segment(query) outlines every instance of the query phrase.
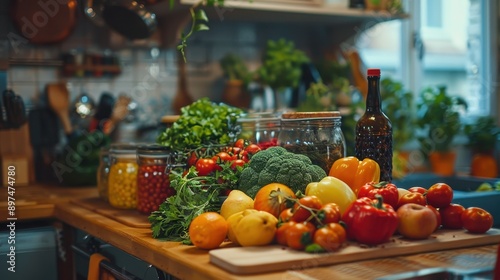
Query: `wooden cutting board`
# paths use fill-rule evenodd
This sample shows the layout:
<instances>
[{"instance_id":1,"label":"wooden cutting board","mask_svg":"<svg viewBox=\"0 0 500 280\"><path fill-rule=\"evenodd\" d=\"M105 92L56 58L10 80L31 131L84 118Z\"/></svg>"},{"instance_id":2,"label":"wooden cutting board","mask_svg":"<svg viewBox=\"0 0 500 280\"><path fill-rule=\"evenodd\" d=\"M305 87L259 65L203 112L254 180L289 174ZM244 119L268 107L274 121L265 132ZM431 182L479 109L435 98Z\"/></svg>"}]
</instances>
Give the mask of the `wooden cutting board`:
<instances>
[{"instance_id":1,"label":"wooden cutting board","mask_svg":"<svg viewBox=\"0 0 500 280\"><path fill-rule=\"evenodd\" d=\"M311 254L291 249L287 247L277 245L258 247L236 247L212 250L209 252L210 258L210 262L234 274L248 274L313 267L380 258L460 248L500 243L500 229L491 229L485 234L472 234L468 233L464 230L440 230L427 239L417 241L396 237L387 243L372 247L362 246L356 243L351 243L334 253Z\"/></svg>"},{"instance_id":2,"label":"wooden cutting board","mask_svg":"<svg viewBox=\"0 0 500 280\"><path fill-rule=\"evenodd\" d=\"M128 226L138 228L150 228L151 226L148 220L148 216L140 213L134 209L118 209L113 207L108 203L97 197L88 198L73 200L70 201L77 205L100 214L107 217L117 221Z\"/></svg>"}]
</instances>

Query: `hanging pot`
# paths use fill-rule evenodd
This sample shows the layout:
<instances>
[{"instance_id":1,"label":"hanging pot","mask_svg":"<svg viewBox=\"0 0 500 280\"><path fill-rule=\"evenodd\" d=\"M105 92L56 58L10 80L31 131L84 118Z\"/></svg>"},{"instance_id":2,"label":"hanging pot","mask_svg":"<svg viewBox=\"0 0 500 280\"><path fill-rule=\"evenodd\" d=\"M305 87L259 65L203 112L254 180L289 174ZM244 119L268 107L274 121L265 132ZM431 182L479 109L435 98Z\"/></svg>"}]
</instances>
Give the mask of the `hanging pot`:
<instances>
[{"instance_id":1,"label":"hanging pot","mask_svg":"<svg viewBox=\"0 0 500 280\"><path fill-rule=\"evenodd\" d=\"M27 39L30 43L37 44L49 44L61 42L70 35L76 23L77 0L53 1L23 0L11 1L11 15L15 26L21 35Z\"/></svg>"},{"instance_id":2,"label":"hanging pot","mask_svg":"<svg viewBox=\"0 0 500 280\"><path fill-rule=\"evenodd\" d=\"M105 23L102 17L103 3L104 0L87 0L85 4L84 9L84 13L90 21L98 26L103 26L106 24Z\"/></svg>"},{"instance_id":3,"label":"hanging pot","mask_svg":"<svg viewBox=\"0 0 500 280\"><path fill-rule=\"evenodd\" d=\"M103 5L102 16L107 25L112 29L123 36L131 40L148 38L152 35L156 28L157 24L156 15L145 8L144 5L134 0L108 0L110 1L105 1Z\"/></svg>"}]
</instances>

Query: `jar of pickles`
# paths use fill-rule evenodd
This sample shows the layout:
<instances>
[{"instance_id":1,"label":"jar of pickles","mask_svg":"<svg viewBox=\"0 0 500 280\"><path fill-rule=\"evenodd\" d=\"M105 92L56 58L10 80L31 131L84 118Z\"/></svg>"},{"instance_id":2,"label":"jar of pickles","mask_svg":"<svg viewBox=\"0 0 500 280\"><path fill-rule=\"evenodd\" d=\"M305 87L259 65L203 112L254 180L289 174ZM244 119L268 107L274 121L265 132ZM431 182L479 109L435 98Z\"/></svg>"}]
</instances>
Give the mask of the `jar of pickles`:
<instances>
[{"instance_id":1,"label":"jar of pickles","mask_svg":"<svg viewBox=\"0 0 500 280\"><path fill-rule=\"evenodd\" d=\"M281 119L281 129L278 138L278 144L291 152L308 156L311 160L313 164L320 166L328 174L333 162L340 158L345 157L346 153L346 146L344 136L341 129L341 117L339 111L332 111L328 112L293 112L283 113Z\"/></svg>"},{"instance_id":2,"label":"jar of pickles","mask_svg":"<svg viewBox=\"0 0 500 280\"><path fill-rule=\"evenodd\" d=\"M126 144L112 144L110 148L110 156L111 162L108 180L108 196L109 202L113 207L125 209L135 209L137 206L137 175L138 167L136 159L136 145Z\"/></svg>"},{"instance_id":3,"label":"jar of pickles","mask_svg":"<svg viewBox=\"0 0 500 280\"><path fill-rule=\"evenodd\" d=\"M99 166L97 172L97 182L98 194L100 198L106 201L108 201L108 181L110 166L109 148L105 147L102 147L99 153Z\"/></svg>"},{"instance_id":4,"label":"jar of pickles","mask_svg":"<svg viewBox=\"0 0 500 280\"><path fill-rule=\"evenodd\" d=\"M175 194L175 190L170 186L169 175L174 153L167 147L158 145L138 146L137 153L138 172L137 177L137 210L144 214L149 214L153 211L157 211L161 203L165 201L165 199Z\"/></svg>"},{"instance_id":5,"label":"jar of pickles","mask_svg":"<svg viewBox=\"0 0 500 280\"><path fill-rule=\"evenodd\" d=\"M281 122L280 118L277 114L273 113L265 112L259 112L255 113L250 113L238 119L238 124L240 125L241 131L238 137L247 140L249 140L253 143L258 145L261 149L265 149L272 146L276 146Z\"/></svg>"}]
</instances>

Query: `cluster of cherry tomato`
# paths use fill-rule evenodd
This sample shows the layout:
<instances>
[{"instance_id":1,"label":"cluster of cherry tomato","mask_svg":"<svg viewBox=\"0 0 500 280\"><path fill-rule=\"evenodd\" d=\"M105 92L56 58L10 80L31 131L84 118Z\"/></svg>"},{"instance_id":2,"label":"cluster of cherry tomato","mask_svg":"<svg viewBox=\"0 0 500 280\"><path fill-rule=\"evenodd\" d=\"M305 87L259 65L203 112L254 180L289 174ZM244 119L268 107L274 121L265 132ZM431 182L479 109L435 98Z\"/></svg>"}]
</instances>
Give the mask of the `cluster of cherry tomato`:
<instances>
[{"instance_id":1,"label":"cluster of cherry tomato","mask_svg":"<svg viewBox=\"0 0 500 280\"><path fill-rule=\"evenodd\" d=\"M192 152L187 163L188 167L195 166L199 176L206 176L223 169L223 165L230 164L231 169L236 170L238 166L242 167L248 162L252 155L253 155L261 150L259 146L243 139L239 139L231 146L221 148L219 152L212 156L199 156L197 152Z\"/></svg>"},{"instance_id":2,"label":"cluster of cherry tomato","mask_svg":"<svg viewBox=\"0 0 500 280\"><path fill-rule=\"evenodd\" d=\"M442 183L436 183L427 189L417 186L408 189L409 192L401 197L398 206L407 203L416 203L430 208L434 211L438 218L438 227L441 226L447 229L461 229L463 228L472 233L484 233L492 227L493 223L493 218L491 214L482 208L476 207L472 207L466 208L458 203L452 203L453 195L453 190L448 184Z\"/></svg>"},{"instance_id":3,"label":"cluster of cherry tomato","mask_svg":"<svg viewBox=\"0 0 500 280\"><path fill-rule=\"evenodd\" d=\"M346 241L346 232L343 226L339 223L341 218L341 214L339 206L335 203L330 203L322 204L319 198L315 196L303 196L294 203L293 207L284 209L279 216L280 224L276 231L275 238L277 243L291 248L297 250L316 251L334 251L339 249Z\"/></svg>"}]
</instances>

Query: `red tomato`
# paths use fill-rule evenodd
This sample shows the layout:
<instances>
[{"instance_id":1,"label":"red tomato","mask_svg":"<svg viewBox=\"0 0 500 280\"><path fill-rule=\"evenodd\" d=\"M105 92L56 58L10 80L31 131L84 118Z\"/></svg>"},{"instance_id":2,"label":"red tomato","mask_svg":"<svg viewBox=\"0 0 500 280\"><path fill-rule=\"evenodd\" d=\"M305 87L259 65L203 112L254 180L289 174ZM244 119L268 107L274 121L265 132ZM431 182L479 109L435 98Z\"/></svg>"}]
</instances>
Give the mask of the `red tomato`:
<instances>
[{"instance_id":1,"label":"red tomato","mask_svg":"<svg viewBox=\"0 0 500 280\"><path fill-rule=\"evenodd\" d=\"M301 198L300 198L293 208L293 214L291 219L296 222L301 222L306 221L311 215L311 211L308 209L314 209L319 210L322 206L321 200L318 197L314 196L305 196Z\"/></svg>"},{"instance_id":2,"label":"red tomato","mask_svg":"<svg viewBox=\"0 0 500 280\"><path fill-rule=\"evenodd\" d=\"M419 186L416 186L409 188L408 191L413 192L415 192L420 193L425 195L425 194L427 191L428 190L424 188Z\"/></svg>"},{"instance_id":3,"label":"red tomato","mask_svg":"<svg viewBox=\"0 0 500 280\"><path fill-rule=\"evenodd\" d=\"M484 233L488 231L493 225L493 218L491 214L485 210L481 208L477 207L469 207L462 212L461 217L462 222L464 228L468 231L472 233Z\"/></svg>"},{"instance_id":4,"label":"red tomato","mask_svg":"<svg viewBox=\"0 0 500 280\"><path fill-rule=\"evenodd\" d=\"M331 229L341 238L342 242L345 242L347 239L347 234L345 228L339 223L330 223L325 226Z\"/></svg>"},{"instance_id":5,"label":"red tomato","mask_svg":"<svg viewBox=\"0 0 500 280\"><path fill-rule=\"evenodd\" d=\"M280 213L279 217L280 221L285 222L286 222L290 221L293 214L292 212L292 208L286 208Z\"/></svg>"},{"instance_id":6,"label":"red tomato","mask_svg":"<svg viewBox=\"0 0 500 280\"><path fill-rule=\"evenodd\" d=\"M197 154L194 152L192 152L189 157L187 162L188 166L189 167L194 166L196 163L198 159Z\"/></svg>"},{"instance_id":7,"label":"red tomato","mask_svg":"<svg viewBox=\"0 0 500 280\"><path fill-rule=\"evenodd\" d=\"M437 225L435 230L438 230L440 227L442 223L441 215L439 211L434 207L430 205L426 204L428 205L425 205L425 206L433 211L436 216L437 220Z\"/></svg>"},{"instance_id":8,"label":"red tomato","mask_svg":"<svg viewBox=\"0 0 500 280\"><path fill-rule=\"evenodd\" d=\"M214 160L218 163L226 162L231 160L231 155L229 153L225 152L219 152L213 157L211 158Z\"/></svg>"},{"instance_id":9,"label":"red tomato","mask_svg":"<svg viewBox=\"0 0 500 280\"><path fill-rule=\"evenodd\" d=\"M453 204L453 203L443 208L439 208L440 216L441 214L442 224L444 228L453 229L459 229L463 228L463 224L462 221L461 216L465 209L462 205L458 204Z\"/></svg>"},{"instance_id":10,"label":"red tomato","mask_svg":"<svg viewBox=\"0 0 500 280\"><path fill-rule=\"evenodd\" d=\"M303 250L306 246L310 244L314 235L315 230L315 226L310 223L295 223L288 227L285 233L286 240L287 242L287 246L293 249L299 250Z\"/></svg>"},{"instance_id":11,"label":"red tomato","mask_svg":"<svg viewBox=\"0 0 500 280\"><path fill-rule=\"evenodd\" d=\"M219 167L213 159L209 158L201 158L203 159L198 159L198 161L196 163L196 170L198 171L198 175L203 176L205 176L215 171Z\"/></svg>"},{"instance_id":12,"label":"red tomato","mask_svg":"<svg viewBox=\"0 0 500 280\"><path fill-rule=\"evenodd\" d=\"M357 196L358 198L367 197L371 199L375 199L377 194L381 195L383 199L383 202L388 204L392 206L393 208L397 208L399 196L398 190L396 185L391 183L385 182L376 183L374 182L369 182L362 186L358 191Z\"/></svg>"},{"instance_id":13,"label":"red tomato","mask_svg":"<svg viewBox=\"0 0 500 280\"><path fill-rule=\"evenodd\" d=\"M254 154L260 151L261 151L261 149L258 145L254 144L251 144L246 147L245 146L245 151L249 152L248 153L253 155Z\"/></svg>"},{"instance_id":14,"label":"red tomato","mask_svg":"<svg viewBox=\"0 0 500 280\"><path fill-rule=\"evenodd\" d=\"M428 204L437 208L442 208L447 206L452 202L453 196L453 190L448 184L442 183L436 183L429 188L426 195L427 203Z\"/></svg>"},{"instance_id":15,"label":"red tomato","mask_svg":"<svg viewBox=\"0 0 500 280\"><path fill-rule=\"evenodd\" d=\"M344 241L341 236L340 236L336 233L334 229L328 227L324 227L319 229L314 232L313 241L315 243L322 247L324 250L329 251L334 251L339 249L342 245Z\"/></svg>"},{"instance_id":16,"label":"red tomato","mask_svg":"<svg viewBox=\"0 0 500 280\"><path fill-rule=\"evenodd\" d=\"M278 227L275 234L275 240L278 244L282 245L287 246L287 242L286 233L291 226L295 224L295 222L291 221L280 224Z\"/></svg>"},{"instance_id":17,"label":"red tomato","mask_svg":"<svg viewBox=\"0 0 500 280\"><path fill-rule=\"evenodd\" d=\"M335 203L328 203L323 205L320 209L317 214L322 223L322 224L337 223L339 222L341 218L341 214L339 206Z\"/></svg>"},{"instance_id":18,"label":"red tomato","mask_svg":"<svg viewBox=\"0 0 500 280\"><path fill-rule=\"evenodd\" d=\"M246 163L247 162L242 159L237 159L232 161L231 168L234 170L236 170L238 166L243 167Z\"/></svg>"},{"instance_id":19,"label":"red tomato","mask_svg":"<svg viewBox=\"0 0 500 280\"><path fill-rule=\"evenodd\" d=\"M424 206L426 205L426 200L425 196L422 193L416 192L405 193L398 201L398 203L397 208L398 208L402 205L409 203L413 203L418 204Z\"/></svg>"},{"instance_id":20,"label":"red tomato","mask_svg":"<svg viewBox=\"0 0 500 280\"><path fill-rule=\"evenodd\" d=\"M233 147L236 147L242 149L245 147L245 140L243 139L239 139L234 143Z\"/></svg>"},{"instance_id":21,"label":"red tomato","mask_svg":"<svg viewBox=\"0 0 500 280\"><path fill-rule=\"evenodd\" d=\"M245 161L246 162L250 161L249 160L248 152L244 150L243 150L239 152L237 156L238 159L241 159Z\"/></svg>"}]
</instances>

